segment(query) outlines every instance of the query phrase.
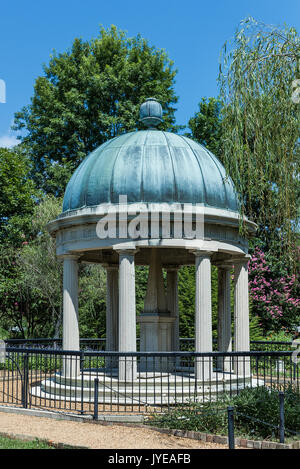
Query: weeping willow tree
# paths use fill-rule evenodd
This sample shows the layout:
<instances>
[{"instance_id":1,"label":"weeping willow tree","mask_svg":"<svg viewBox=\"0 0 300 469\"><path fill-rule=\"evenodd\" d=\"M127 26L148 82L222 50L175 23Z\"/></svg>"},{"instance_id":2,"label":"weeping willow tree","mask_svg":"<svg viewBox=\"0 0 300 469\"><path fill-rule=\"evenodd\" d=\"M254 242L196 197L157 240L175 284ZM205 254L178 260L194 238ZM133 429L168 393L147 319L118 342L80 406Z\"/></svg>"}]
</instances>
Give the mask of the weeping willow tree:
<instances>
[{"instance_id":1,"label":"weeping willow tree","mask_svg":"<svg viewBox=\"0 0 300 469\"><path fill-rule=\"evenodd\" d=\"M295 245L299 212L300 179L299 174L300 152L299 138L300 104L298 84L300 88L300 40L294 28L279 29L256 22L252 17L241 22L230 44L226 43L222 51L219 78L220 96L223 103L222 118L222 158L228 172L234 181L241 198L241 212L255 221L258 225L258 237L267 249L277 248L279 254L292 259L292 250Z\"/></svg>"}]
</instances>

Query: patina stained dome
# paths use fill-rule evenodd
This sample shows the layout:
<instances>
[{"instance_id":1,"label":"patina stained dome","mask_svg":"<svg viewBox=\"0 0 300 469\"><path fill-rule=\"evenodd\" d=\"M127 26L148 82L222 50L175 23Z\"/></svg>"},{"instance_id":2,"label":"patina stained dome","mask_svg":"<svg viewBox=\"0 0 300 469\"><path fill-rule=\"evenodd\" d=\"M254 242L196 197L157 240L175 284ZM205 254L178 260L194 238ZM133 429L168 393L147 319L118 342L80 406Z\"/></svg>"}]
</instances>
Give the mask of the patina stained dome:
<instances>
[{"instance_id":1,"label":"patina stained dome","mask_svg":"<svg viewBox=\"0 0 300 469\"><path fill-rule=\"evenodd\" d=\"M66 190L63 205L63 212L94 206L104 203L110 203L119 204L119 195L127 195L128 203L142 202L147 203L182 203L202 204L209 207L238 212L238 205L236 191L230 178L226 177L225 169L218 159L203 146L184 136L158 130L154 128L161 120L162 114L160 105L155 99L151 98L141 106L141 119L149 129L125 134L112 139L103 144L87 156L77 169L70 180Z\"/></svg>"}]
</instances>

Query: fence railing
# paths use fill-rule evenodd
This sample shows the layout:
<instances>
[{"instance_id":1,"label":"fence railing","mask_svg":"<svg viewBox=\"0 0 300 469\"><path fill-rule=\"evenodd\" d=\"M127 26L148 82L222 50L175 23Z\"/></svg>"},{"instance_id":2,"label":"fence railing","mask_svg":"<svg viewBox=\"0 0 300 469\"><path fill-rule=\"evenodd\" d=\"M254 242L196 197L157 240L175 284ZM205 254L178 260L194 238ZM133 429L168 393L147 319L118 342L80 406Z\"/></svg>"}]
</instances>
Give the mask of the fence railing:
<instances>
[{"instance_id":1,"label":"fence railing","mask_svg":"<svg viewBox=\"0 0 300 469\"><path fill-rule=\"evenodd\" d=\"M204 353L184 352L137 352L73 351L52 349L24 348L7 346L5 363L0 363L0 404L87 414L94 414L95 404L99 412L120 413L125 412L136 413L163 412L175 405L191 405L196 402L218 401L225 393L231 396L236 394L247 387L265 386L271 389L284 390L290 387L299 393L299 365L291 352L265 352L261 351L225 353L219 352Z\"/></svg>"},{"instance_id":2,"label":"fence railing","mask_svg":"<svg viewBox=\"0 0 300 469\"><path fill-rule=\"evenodd\" d=\"M18 347L23 348L27 347L31 348L48 349L63 350L63 342L61 338L37 338L35 339L9 339L5 340L6 345L10 347ZM80 350L93 350L98 351L105 350L106 342L106 338L80 338Z\"/></svg>"},{"instance_id":3,"label":"fence railing","mask_svg":"<svg viewBox=\"0 0 300 469\"><path fill-rule=\"evenodd\" d=\"M19 347L23 348L25 347L47 349L45 348L56 349L63 349L63 344L62 339L58 338L39 338L35 339L9 339L5 341L8 346ZM293 351L293 341L250 341L250 349L253 351ZM106 338L80 338L80 350L87 350L104 351L106 346ZM180 338L180 351L188 351L193 352L195 345L195 338ZM138 337L137 342L137 350L139 350L139 345L140 341ZM215 348L217 344L217 340L213 340Z\"/></svg>"}]
</instances>

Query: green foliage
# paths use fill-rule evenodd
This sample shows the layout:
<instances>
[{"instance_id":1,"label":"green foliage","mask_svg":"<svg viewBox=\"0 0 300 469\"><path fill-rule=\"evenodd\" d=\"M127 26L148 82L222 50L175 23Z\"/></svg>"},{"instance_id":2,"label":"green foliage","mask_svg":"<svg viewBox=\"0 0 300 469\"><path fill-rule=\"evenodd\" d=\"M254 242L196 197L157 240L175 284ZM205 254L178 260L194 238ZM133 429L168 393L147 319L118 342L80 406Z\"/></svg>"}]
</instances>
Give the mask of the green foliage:
<instances>
[{"instance_id":1,"label":"green foliage","mask_svg":"<svg viewBox=\"0 0 300 469\"><path fill-rule=\"evenodd\" d=\"M146 422L151 425L166 428L189 430L222 434L227 434L227 414L226 409L229 405L234 406L235 414L235 434L255 438L278 438L278 429L272 428L279 426L279 399L278 392L264 387L259 387L255 388L246 388L231 398L225 394L218 401L180 406L174 408L163 414L155 414ZM295 432L300 432L300 427L299 415L300 409L300 395L290 388L285 391L285 424L286 428Z\"/></svg>"},{"instance_id":2,"label":"green foliage","mask_svg":"<svg viewBox=\"0 0 300 469\"><path fill-rule=\"evenodd\" d=\"M147 287L148 276L149 268L148 266L137 266L136 269L136 307L137 315L138 315L143 311L144 307L144 303Z\"/></svg>"},{"instance_id":3,"label":"green foliage","mask_svg":"<svg viewBox=\"0 0 300 469\"><path fill-rule=\"evenodd\" d=\"M293 334L289 333L286 329L281 329L280 331L276 332L270 332L266 338L265 339L265 340L283 342L291 342L293 339Z\"/></svg>"},{"instance_id":4,"label":"green foliage","mask_svg":"<svg viewBox=\"0 0 300 469\"><path fill-rule=\"evenodd\" d=\"M176 72L173 68L173 63L168 57L165 51L153 47L142 37L127 38L124 32L112 26L107 30L102 27L98 37L89 41L84 41L78 38L74 40L71 50L59 54L53 53L48 66L44 66L44 75L37 78L31 103L15 115L15 129L27 131L27 135L22 138L34 164L34 178L45 191L57 194L61 194L71 173L88 153L109 139L126 132L139 128L139 106L147 97L154 96L160 101L164 109L164 121L161 125L162 129L174 128L174 109L171 105L177 102L173 87Z\"/></svg>"},{"instance_id":5,"label":"green foliage","mask_svg":"<svg viewBox=\"0 0 300 469\"><path fill-rule=\"evenodd\" d=\"M220 101L211 97L207 99L203 97L199 105L199 111L189 121L188 125L192 132L192 134L188 136L194 139L203 145L218 157L221 151L221 108L222 106Z\"/></svg>"},{"instance_id":6,"label":"green foliage","mask_svg":"<svg viewBox=\"0 0 300 469\"><path fill-rule=\"evenodd\" d=\"M61 292L62 272L60 263L56 257L55 241L50 236L45 227L46 223L57 216L61 209L61 202L51 197L46 197L43 202L35 207L32 215L30 236L23 239L22 245L17 249L12 246L0 246L1 253L0 264L0 319L2 327L9 331L13 329L23 337L35 337L53 335L57 322L61 315Z\"/></svg>"},{"instance_id":7,"label":"green foliage","mask_svg":"<svg viewBox=\"0 0 300 469\"><path fill-rule=\"evenodd\" d=\"M0 340L4 340L8 338L8 334L6 330L1 327L0 328Z\"/></svg>"},{"instance_id":8,"label":"green foliage","mask_svg":"<svg viewBox=\"0 0 300 469\"><path fill-rule=\"evenodd\" d=\"M100 338L105 337L106 331L105 327L106 315L106 273L104 268L100 265L81 265L79 273L79 325L81 337L96 338Z\"/></svg>"},{"instance_id":9,"label":"green foliage","mask_svg":"<svg viewBox=\"0 0 300 469\"><path fill-rule=\"evenodd\" d=\"M249 323L250 341L258 341L265 340L264 332L260 324L260 318L250 313Z\"/></svg>"},{"instance_id":10,"label":"green foliage","mask_svg":"<svg viewBox=\"0 0 300 469\"><path fill-rule=\"evenodd\" d=\"M264 387L259 387L251 390L245 390L238 394L232 401L235 408L236 412L250 416L254 418L268 423L274 426L278 426L279 422L279 401L278 392ZM285 392L285 427L295 432L300 432L299 412L300 412L300 395L291 388ZM273 436L278 437L278 430L270 428L269 426L247 418L243 415L237 415L235 421L237 429L245 434L257 437L267 438Z\"/></svg>"},{"instance_id":11,"label":"green foliage","mask_svg":"<svg viewBox=\"0 0 300 469\"><path fill-rule=\"evenodd\" d=\"M19 149L11 150L0 147L0 243L7 243L7 239L11 236L8 227L11 220L30 215L34 208L38 194L32 180L27 177L30 171L30 162L23 152ZM18 237L13 237L13 239L19 241ZM15 233L17 232L15 227Z\"/></svg>"},{"instance_id":12,"label":"green foliage","mask_svg":"<svg viewBox=\"0 0 300 469\"><path fill-rule=\"evenodd\" d=\"M220 98L223 104L221 115L222 123L222 149L221 154L226 168L234 182L241 197L241 212L254 220L258 225L257 236L263 244L263 250L273 249L277 257L284 256L286 261L292 266L293 262L291 251L295 245L300 191L299 176L300 154L299 137L300 105L292 101L292 84L299 76L300 39L294 28L279 29L260 24L251 18L241 22L235 34L233 43L224 45L219 77L220 90Z\"/></svg>"},{"instance_id":13,"label":"green foliage","mask_svg":"<svg viewBox=\"0 0 300 469\"><path fill-rule=\"evenodd\" d=\"M173 429L215 433L222 434L226 434L227 421L227 417L223 409L225 409L225 403L221 401L213 403L206 403L202 405L193 403L190 403L185 406L176 406L161 414L153 414L149 419L145 420L145 423L156 427Z\"/></svg>"},{"instance_id":14,"label":"green foliage","mask_svg":"<svg viewBox=\"0 0 300 469\"><path fill-rule=\"evenodd\" d=\"M194 337L194 333L195 297L195 270L193 266L184 266L179 270L178 277L178 292L179 296L178 300L179 308L179 317L180 321L179 325L180 329L180 337Z\"/></svg>"}]
</instances>

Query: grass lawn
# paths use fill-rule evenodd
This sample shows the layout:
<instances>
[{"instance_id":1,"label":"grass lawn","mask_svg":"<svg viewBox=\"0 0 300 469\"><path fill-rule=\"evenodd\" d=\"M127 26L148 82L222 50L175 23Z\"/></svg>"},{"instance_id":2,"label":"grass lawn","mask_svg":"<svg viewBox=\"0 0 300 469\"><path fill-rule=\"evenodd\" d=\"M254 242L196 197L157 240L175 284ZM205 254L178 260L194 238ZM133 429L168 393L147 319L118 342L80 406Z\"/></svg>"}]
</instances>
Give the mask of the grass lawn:
<instances>
[{"instance_id":1,"label":"grass lawn","mask_svg":"<svg viewBox=\"0 0 300 469\"><path fill-rule=\"evenodd\" d=\"M26 441L14 439L12 439L0 436L0 449L54 449L56 448L50 446L43 442L37 440L33 441Z\"/></svg>"}]
</instances>

